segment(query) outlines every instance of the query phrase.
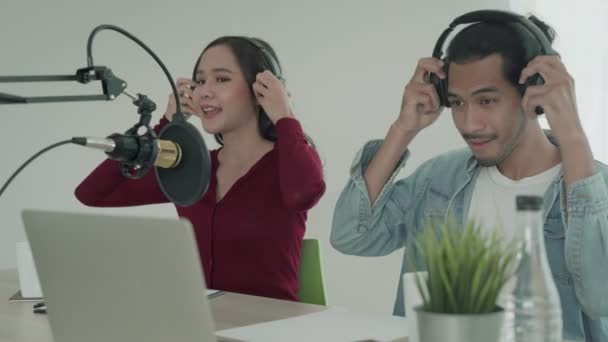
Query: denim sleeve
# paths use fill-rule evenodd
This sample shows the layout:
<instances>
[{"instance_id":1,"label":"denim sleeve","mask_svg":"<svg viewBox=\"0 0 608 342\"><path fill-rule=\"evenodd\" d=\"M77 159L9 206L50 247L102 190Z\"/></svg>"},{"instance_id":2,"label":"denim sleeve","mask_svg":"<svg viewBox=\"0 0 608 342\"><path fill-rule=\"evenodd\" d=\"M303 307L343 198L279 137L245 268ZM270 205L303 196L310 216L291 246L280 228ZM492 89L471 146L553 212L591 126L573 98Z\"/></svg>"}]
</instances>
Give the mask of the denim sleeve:
<instances>
[{"instance_id":1,"label":"denim sleeve","mask_svg":"<svg viewBox=\"0 0 608 342\"><path fill-rule=\"evenodd\" d=\"M350 170L350 177L336 204L330 238L332 246L342 253L361 256L381 256L386 255L404 246L407 236L406 227L413 226L415 214L414 204L417 203L416 198L421 195L421 191L417 191L419 170L411 176L395 183L395 178L404 165L409 156L409 151L406 151L372 207L370 203L369 196L363 175L367 166L380 147L382 140L369 141L357 154Z\"/></svg>"},{"instance_id":2,"label":"denim sleeve","mask_svg":"<svg viewBox=\"0 0 608 342\"><path fill-rule=\"evenodd\" d=\"M608 195L605 179L606 171L573 183L568 190L565 203L562 202L562 211L567 214L567 226L565 246L566 264L573 277L576 296L586 314L592 318L597 318L601 316L608 316Z\"/></svg>"}]
</instances>

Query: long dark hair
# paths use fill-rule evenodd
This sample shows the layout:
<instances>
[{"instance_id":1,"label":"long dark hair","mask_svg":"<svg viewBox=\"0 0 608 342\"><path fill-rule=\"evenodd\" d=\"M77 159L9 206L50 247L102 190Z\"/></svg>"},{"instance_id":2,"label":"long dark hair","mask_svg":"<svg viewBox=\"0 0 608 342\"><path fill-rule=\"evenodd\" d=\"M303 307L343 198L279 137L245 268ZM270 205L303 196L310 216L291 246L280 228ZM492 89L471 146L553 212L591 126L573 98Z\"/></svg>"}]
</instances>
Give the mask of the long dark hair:
<instances>
[{"instance_id":1,"label":"long dark hair","mask_svg":"<svg viewBox=\"0 0 608 342\"><path fill-rule=\"evenodd\" d=\"M229 47L235 56L247 83L250 85L254 84L258 73L269 70L279 78L283 80L281 66L275 51L270 44L259 38L251 38L239 36L224 36L216 39L207 45L195 63L193 74L193 80L195 80L196 73L203 54L212 47L220 45L225 45ZM261 135L264 139L274 142L276 141L276 130L272 121L262 106L258 106L258 128ZM214 137L219 144L223 145L223 139L221 134L215 134ZM250 97L255 98L252 87L249 87ZM314 147L312 140L306 135L307 141ZM267 59L273 58L273 62ZM265 55L270 53L270 56Z\"/></svg>"}]
</instances>

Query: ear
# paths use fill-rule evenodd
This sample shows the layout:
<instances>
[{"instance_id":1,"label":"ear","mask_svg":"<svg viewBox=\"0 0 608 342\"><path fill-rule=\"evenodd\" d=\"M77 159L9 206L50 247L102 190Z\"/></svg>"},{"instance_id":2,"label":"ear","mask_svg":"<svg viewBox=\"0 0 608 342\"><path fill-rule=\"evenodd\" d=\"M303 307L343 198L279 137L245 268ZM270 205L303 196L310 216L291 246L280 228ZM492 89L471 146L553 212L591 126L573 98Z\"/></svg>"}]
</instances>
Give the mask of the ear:
<instances>
[{"instance_id":1,"label":"ear","mask_svg":"<svg viewBox=\"0 0 608 342\"><path fill-rule=\"evenodd\" d=\"M520 104L520 111L523 113L527 120L537 120L539 115L538 115L535 113L530 113L526 112L524 108Z\"/></svg>"},{"instance_id":2,"label":"ear","mask_svg":"<svg viewBox=\"0 0 608 342\"><path fill-rule=\"evenodd\" d=\"M255 92L253 88L254 83L255 85L255 79L254 81L250 86L250 93L254 107L258 108L261 107L261 103L259 102L258 97Z\"/></svg>"},{"instance_id":3,"label":"ear","mask_svg":"<svg viewBox=\"0 0 608 342\"><path fill-rule=\"evenodd\" d=\"M532 120L537 120L539 116L538 114L534 113L525 113L527 119Z\"/></svg>"}]
</instances>

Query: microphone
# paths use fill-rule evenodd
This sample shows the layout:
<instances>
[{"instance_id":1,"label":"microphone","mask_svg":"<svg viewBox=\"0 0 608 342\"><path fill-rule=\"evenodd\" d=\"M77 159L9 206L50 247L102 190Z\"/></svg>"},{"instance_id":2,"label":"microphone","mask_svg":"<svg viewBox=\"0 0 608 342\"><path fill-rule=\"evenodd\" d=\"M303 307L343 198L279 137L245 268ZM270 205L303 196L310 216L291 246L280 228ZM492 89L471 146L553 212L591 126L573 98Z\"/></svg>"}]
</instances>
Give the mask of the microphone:
<instances>
[{"instance_id":1,"label":"microphone","mask_svg":"<svg viewBox=\"0 0 608 342\"><path fill-rule=\"evenodd\" d=\"M121 134L112 134L106 138L84 137L73 137L72 142L79 145L104 151L110 159L123 162L128 162L136 164L150 164L158 167L167 168L173 168L179 165L182 157L182 151L180 146L172 141L159 139L147 139L147 137L132 136Z\"/></svg>"},{"instance_id":2,"label":"microphone","mask_svg":"<svg viewBox=\"0 0 608 342\"><path fill-rule=\"evenodd\" d=\"M189 206L199 201L206 193L211 177L211 157L204 140L197 128L187 122L182 112L177 89L168 70L157 55L139 39L121 28L113 25L100 25L90 33L87 43L87 67L78 69L75 75L25 76L0 76L0 82L23 82L76 81L85 84L93 80L102 80L103 95L50 96L32 97L24 97L0 92L0 104L64 102L104 100L109 102L123 93L131 98L138 108L139 122L123 134L113 134L105 138L77 137L54 144L43 149L26 161L8 180L0 189L0 196L18 173L36 158L51 149L65 144L72 143L104 151L110 158L118 161L122 175L130 179L141 179L150 169L154 167L158 185L169 201L181 206ZM142 94L133 95L126 91L126 82L114 76L109 68L94 65L92 55L92 46L94 35L103 30L111 30L121 33L142 47L158 64L169 81L176 101L176 111L171 123L167 124L157 136L149 125L152 112L156 109L155 103ZM137 134L141 127L148 131L144 134Z\"/></svg>"},{"instance_id":3,"label":"microphone","mask_svg":"<svg viewBox=\"0 0 608 342\"><path fill-rule=\"evenodd\" d=\"M174 115L173 120L160 131L158 138L149 134L143 135L113 134L105 138L83 137L73 137L71 142L83 146L104 151L110 159L121 162L121 169L124 173L135 168L145 172L153 166L160 189L169 200L177 205L184 206L189 206L200 200L206 192L211 178L211 159L209 151L201 134L193 125L185 121L183 115Z\"/></svg>"}]
</instances>

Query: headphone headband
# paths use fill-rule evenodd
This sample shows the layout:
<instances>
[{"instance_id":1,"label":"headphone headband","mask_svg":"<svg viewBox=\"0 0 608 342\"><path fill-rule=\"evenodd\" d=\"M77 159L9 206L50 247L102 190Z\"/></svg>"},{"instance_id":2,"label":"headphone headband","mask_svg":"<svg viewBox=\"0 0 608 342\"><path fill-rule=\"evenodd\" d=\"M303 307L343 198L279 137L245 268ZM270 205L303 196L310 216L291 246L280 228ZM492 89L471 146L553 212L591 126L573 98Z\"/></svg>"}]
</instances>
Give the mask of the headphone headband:
<instances>
[{"instance_id":1,"label":"headphone headband","mask_svg":"<svg viewBox=\"0 0 608 342\"><path fill-rule=\"evenodd\" d=\"M500 24L510 24L514 23L519 24L525 28L528 32L534 36L536 40L540 45L543 55L553 55L557 54L553 49L549 40L545 34L535 24L525 17L521 15L507 11L493 10L480 10L478 11L470 12L462 15L453 20L449 27L443 31L434 47L433 53L433 57L441 59L443 55L443 46L449 35L458 25L475 23L480 22L484 22Z\"/></svg>"},{"instance_id":2,"label":"headphone headband","mask_svg":"<svg viewBox=\"0 0 608 342\"><path fill-rule=\"evenodd\" d=\"M511 12L495 10L480 10L478 11L470 12L460 16L453 20L449 27L443 31L436 43L433 52L433 57L443 60L443 46L449 35L458 25L484 22L502 25L519 24L534 37L536 41L540 44L541 50L540 54L545 55L558 55L551 46L551 42L538 26L525 17ZM448 91L447 79L441 79L432 72L429 76L430 83L434 85L440 100L441 106L450 107L447 97L447 89ZM526 85L540 85L545 83L540 74L536 74L529 77L526 81ZM544 110L540 107L536 107L536 114L542 114ZM521 93L525 92L526 86L520 88ZM446 64L446 71L449 64Z\"/></svg>"},{"instance_id":3,"label":"headphone headband","mask_svg":"<svg viewBox=\"0 0 608 342\"><path fill-rule=\"evenodd\" d=\"M250 43L258 48L266 60L271 70L270 71L278 78L282 80L282 71L277 61L272 54L259 39L242 36L238 38L240 38Z\"/></svg>"},{"instance_id":4,"label":"headphone headband","mask_svg":"<svg viewBox=\"0 0 608 342\"><path fill-rule=\"evenodd\" d=\"M270 70L275 76L284 82L282 75L282 71L277 61L260 40L255 38L251 38L243 36L231 36L225 38L234 39L240 39L245 41L253 45L260 50L263 57L267 63ZM202 58L202 54L197 58L192 75L192 79L195 80L196 76L197 68Z\"/></svg>"}]
</instances>

